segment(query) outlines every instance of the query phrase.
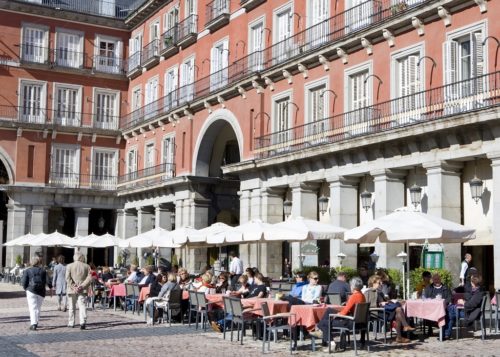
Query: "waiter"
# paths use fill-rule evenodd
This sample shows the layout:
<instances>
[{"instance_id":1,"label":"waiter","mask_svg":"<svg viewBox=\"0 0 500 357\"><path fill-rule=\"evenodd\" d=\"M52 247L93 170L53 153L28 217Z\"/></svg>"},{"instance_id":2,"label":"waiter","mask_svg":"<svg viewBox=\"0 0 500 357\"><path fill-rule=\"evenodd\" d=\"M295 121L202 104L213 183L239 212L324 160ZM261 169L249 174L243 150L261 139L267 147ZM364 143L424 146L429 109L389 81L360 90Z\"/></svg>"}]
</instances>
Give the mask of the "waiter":
<instances>
[{"instance_id":1,"label":"waiter","mask_svg":"<svg viewBox=\"0 0 500 357\"><path fill-rule=\"evenodd\" d=\"M243 272L243 264L241 260L234 251L229 252L229 257L231 261L230 263L229 270L231 277L231 284L233 288L234 288Z\"/></svg>"}]
</instances>

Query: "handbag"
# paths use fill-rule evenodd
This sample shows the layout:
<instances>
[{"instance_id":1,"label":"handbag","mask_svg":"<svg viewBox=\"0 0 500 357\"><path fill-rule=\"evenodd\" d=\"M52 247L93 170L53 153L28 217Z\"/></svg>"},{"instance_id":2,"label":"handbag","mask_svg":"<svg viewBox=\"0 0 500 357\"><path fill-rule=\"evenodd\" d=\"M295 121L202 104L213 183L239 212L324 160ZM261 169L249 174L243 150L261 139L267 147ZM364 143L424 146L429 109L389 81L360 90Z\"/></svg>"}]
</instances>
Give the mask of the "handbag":
<instances>
[{"instance_id":1,"label":"handbag","mask_svg":"<svg viewBox=\"0 0 500 357\"><path fill-rule=\"evenodd\" d=\"M385 304L384 308L385 312L393 312L399 307L401 307L401 304L398 302L389 302Z\"/></svg>"}]
</instances>

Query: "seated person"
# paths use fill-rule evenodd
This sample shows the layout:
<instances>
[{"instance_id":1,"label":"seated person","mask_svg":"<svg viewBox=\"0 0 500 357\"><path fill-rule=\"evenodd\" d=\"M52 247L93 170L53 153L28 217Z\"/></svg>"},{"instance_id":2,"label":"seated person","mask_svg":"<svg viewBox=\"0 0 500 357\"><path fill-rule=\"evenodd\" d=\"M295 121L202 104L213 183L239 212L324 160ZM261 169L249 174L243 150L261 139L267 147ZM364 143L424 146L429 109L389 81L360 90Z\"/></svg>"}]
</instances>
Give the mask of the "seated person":
<instances>
[{"instance_id":1,"label":"seated person","mask_svg":"<svg viewBox=\"0 0 500 357\"><path fill-rule=\"evenodd\" d=\"M337 276L336 280L330 283L328 287L327 294L340 294L341 302L344 303L347 301L347 294L351 293L350 287L348 283L346 282L347 278L346 273L341 271L337 275Z\"/></svg>"},{"instance_id":2,"label":"seated person","mask_svg":"<svg viewBox=\"0 0 500 357\"><path fill-rule=\"evenodd\" d=\"M318 273L315 271L311 271L308 276L308 284L304 285L302 289L302 300L306 303L311 304L315 303L319 303L322 292L322 288L321 285L318 285L319 277Z\"/></svg>"},{"instance_id":3,"label":"seated person","mask_svg":"<svg viewBox=\"0 0 500 357\"><path fill-rule=\"evenodd\" d=\"M452 296L451 292L447 287L442 284L441 278L439 274L435 273L432 277L432 284L425 288L423 294L424 297L433 299L437 298L441 298L445 300L447 305L451 303Z\"/></svg>"},{"instance_id":4,"label":"seated person","mask_svg":"<svg viewBox=\"0 0 500 357\"><path fill-rule=\"evenodd\" d=\"M137 284L142 280L143 274L139 271L137 266L133 264L131 266L130 264L129 274L125 281L127 283L135 283Z\"/></svg>"},{"instance_id":5,"label":"seated person","mask_svg":"<svg viewBox=\"0 0 500 357\"><path fill-rule=\"evenodd\" d=\"M188 271L184 268L179 268L178 272L178 276L177 281L181 289L185 290L189 290L192 283L192 281L190 278Z\"/></svg>"},{"instance_id":6,"label":"seated person","mask_svg":"<svg viewBox=\"0 0 500 357\"><path fill-rule=\"evenodd\" d=\"M346 304L339 313L332 308L328 308L322 318L316 326L316 330L310 332L311 335L317 338L322 338L324 346L326 345L328 340L329 327L330 323L330 314L338 313L340 315L354 315L355 304L366 302L366 298L361 291L363 287L363 282L360 277L355 277L350 280L350 288L353 293L348 299ZM352 321L347 319L333 319L332 326L339 327L352 327ZM365 336L362 334L362 343Z\"/></svg>"},{"instance_id":7,"label":"seated person","mask_svg":"<svg viewBox=\"0 0 500 357\"><path fill-rule=\"evenodd\" d=\"M223 273L220 273L215 286L216 292L218 294L225 294L226 292L229 288L228 277L227 273L221 272Z\"/></svg>"},{"instance_id":8,"label":"seated person","mask_svg":"<svg viewBox=\"0 0 500 357\"><path fill-rule=\"evenodd\" d=\"M156 300L159 293L162 287L162 284L164 284L164 276L165 278L167 277L162 274L157 274L156 277L155 281L152 282L150 286L150 291L145 302L145 307L148 312L149 310L152 317L153 312L149 309L154 310L152 309L151 308L151 303L155 300ZM148 321L149 324L152 321Z\"/></svg>"},{"instance_id":9,"label":"seated person","mask_svg":"<svg viewBox=\"0 0 500 357\"><path fill-rule=\"evenodd\" d=\"M141 288L145 286L149 286L156 278L154 274L153 273L154 267L151 265L147 266L142 269L142 278L139 282L138 284Z\"/></svg>"},{"instance_id":10,"label":"seated person","mask_svg":"<svg viewBox=\"0 0 500 357\"><path fill-rule=\"evenodd\" d=\"M301 299L302 295L302 288L307 284L308 284L305 273L304 273L300 271L295 274L296 283L292 288L289 294L290 296Z\"/></svg>"},{"instance_id":11,"label":"seated person","mask_svg":"<svg viewBox=\"0 0 500 357\"><path fill-rule=\"evenodd\" d=\"M375 273L380 277L381 281L381 284L380 289L384 295L384 298L387 300L393 297L392 295L393 293L393 285L389 276L386 272L386 271L382 269L377 269L379 270Z\"/></svg>"},{"instance_id":12,"label":"seated person","mask_svg":"<svg viewBox=\"0 0 500 357\"><path fill-rule=\"evenodd\" d=\"M445 338L450 338L451 336L452 330L456 322L457 314L458 313L460 318L466 318L467 327L471 325L480 317L482 300L485 293L481 286L482 278L479 274L475 274L470 277L470 282L467 282L464 288L465 290L465 299L459 299L456 305L449 305L447 310L449 317L445 330ZM464 309L457 309L457 305L464 305Z\"/></svg>"},{"instance_id":13,"label":"seated person","mask_svg":"<svg viewBox=\"0 0 500 357\"><path fill-rule=\"evenodd\" d=\"M263 298L267 297L267 290L266 286L263 281L264 279L263 275L260 273L256 273L254 276L254 284L250 286L250 291L248 295L246 296L249 298L255 297L259 298Z\"/></svg>"},{"instance_id":14,"label":"seated person","mask_svg":"<svg viewBox=\"0 0 500 357\"><path fill-rule=\"evenodd\" d=\"M240 288L236 291L231 293L231 295L236 296L238 296L242 298L247 298L250 293L250 286L248 283L248 277L245 275L241 275L238 279L238 284L240 284Z\"/></svg>"},{"instance_id":15,"label":"seated person","mask_svg":"<svg viewBox=\"0 0 500 357\"><path fill-rule=\"evenodd\" d=\"M111 272L110 267L104 265L103 270L99 280L104 286L111 287L112 285L116 285L120 283L119 279L115 278L115 277Z\"/></svg>"},{"instance_id":16,"label":"seated person","mask_svg":"<svg viewBox=\"0 0 500 357\"><path fill-rule=\"evenodd\" d=\"M199 292L202 292L206 294L213 293L211 292L215 290L215 286L211 283L212 279L211 275L207 273L204 273L201 277L201 283L200 287L196 290Z\"/></svg>"},{"instance_id":17,"label":"seated person","mask_svg":"<svg viewBox=\"0 0 500 357\"><path fill-rule=\"evenodd\" d=\"M171 291L175 289L180 289L180 288L177 282L177 278L175 274L170 273L167 275L162 275L161 285L161 289L156 297L152 297L152 299L156 305L156 306L161 307L165 307L168 303ZM153 311L156 309L150 309L150 322L153 318Z\"/></svg>"},{"instance_id":18,"label":"seated person","mask_svg":"<svg viewBox=\"0 0 500 357\"><path fill-rule=\"evenodd\" d=\"M97 270L95 264L91 262L89 264L90 268L90 272L92 279L93 282L97 282L99 277L98 276Z\"/></svg>"},{"instance_id":19,"label":"seated person","mask_svg":"<svg viewBox=\"0 0 500 357\"><path fill-rule=\"evenodd\" d=\"M251 286L255 284L255 273L253 269L249 267L246 269L244 274L247 275L248 279L248 284Z\"/></svg>"},{"instance_id":20,"label":"seated person","mask_svg":"<svg viewBox=\"0 0 500 357\"><path fill-rule=\"evenodd\" d=\"M404 311L401 306L397 306L393 311L386 310L385 317L388 322L395 320L396 322L396 342L401 343L406 343L410 342L410 339L403 337L401 333L403 331L407 332L415 329L409 325L405 317ZM381 278L377 275L372 275L368 280L368 288L364 293L366 301L370 303L370 308L377 308L386 306L384 295L381 290ZM383 318L384 314L380 311L379 318Z\"/></svg>"},{"instance_id":21,"label":"seated person","mask_svg":"<svg viewBox=\"0 0 500 357\"><path fill-rule=\"evenodd\" d=\"M425 288L426 288L431 284L431 280L432 274L428 271L424 271L422 274L422 281L418 284L417 285L415 289L417 293L417 298L419 298L420 299Z\"/></svg>"}]
</instances>

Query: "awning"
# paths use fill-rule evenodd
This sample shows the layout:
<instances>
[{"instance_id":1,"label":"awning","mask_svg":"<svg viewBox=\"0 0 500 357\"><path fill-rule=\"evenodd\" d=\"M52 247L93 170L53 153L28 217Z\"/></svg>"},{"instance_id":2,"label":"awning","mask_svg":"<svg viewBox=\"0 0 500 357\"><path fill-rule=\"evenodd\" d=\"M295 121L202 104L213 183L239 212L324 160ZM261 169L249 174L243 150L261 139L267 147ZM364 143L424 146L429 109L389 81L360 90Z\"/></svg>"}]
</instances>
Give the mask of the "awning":
<instances>
[{"instance_id":1,"label":"awning","mask_svg":"<svg viewBox=\"0 0 500 357\"><path fill-rule=\"evenodd\" d=\"M476 238L468 241L464 243L464 246L481 246L494 245L493 234L490 232L478 232L480 231L476 232Z\"/></svg>"}]
</instances>

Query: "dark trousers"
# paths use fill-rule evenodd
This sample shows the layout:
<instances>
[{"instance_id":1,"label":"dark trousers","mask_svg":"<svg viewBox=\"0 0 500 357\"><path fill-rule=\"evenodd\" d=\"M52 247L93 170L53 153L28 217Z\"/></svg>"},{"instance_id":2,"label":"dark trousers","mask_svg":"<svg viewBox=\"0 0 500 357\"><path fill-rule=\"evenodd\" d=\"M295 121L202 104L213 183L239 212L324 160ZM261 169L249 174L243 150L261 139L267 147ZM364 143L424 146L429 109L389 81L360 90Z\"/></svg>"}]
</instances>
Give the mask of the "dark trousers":
<instances>
[{"instance_id":1,"label":"dark trousers","mask_svg":"<svg viewBox=\"0 0 500 357\"><path fill-rule=\"evenodd\" d=\"M232 274L231 281L231 285L233 289L234 289L238 282L238 280L241 275L242 274L234 274L233 276Z\"/></svg>"}]
</instances>

